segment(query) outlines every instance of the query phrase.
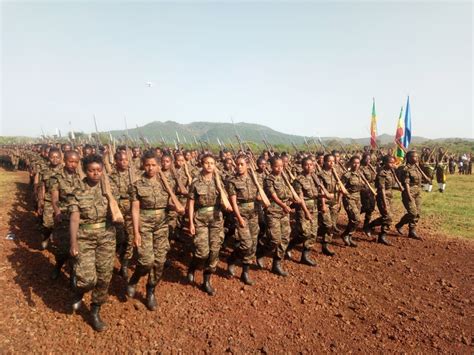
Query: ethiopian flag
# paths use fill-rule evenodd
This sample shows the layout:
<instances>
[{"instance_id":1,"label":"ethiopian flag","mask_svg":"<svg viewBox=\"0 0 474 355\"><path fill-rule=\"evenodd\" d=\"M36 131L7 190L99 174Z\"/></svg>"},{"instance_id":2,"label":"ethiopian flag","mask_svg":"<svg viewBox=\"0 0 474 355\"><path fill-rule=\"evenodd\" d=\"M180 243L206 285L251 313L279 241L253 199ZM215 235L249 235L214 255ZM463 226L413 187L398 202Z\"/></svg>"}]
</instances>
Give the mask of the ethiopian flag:
<instances>
[{"instance_id":1,"label":"ethiopian flag","mask_svg":"<svg viewBox=\"0 0 474 355\"><path fill-rule=\"evenodd\" d=\"M370 133L371 135L370 141L371 149L376 149L377 145L376 141L377 133L377 119L375 105L375 99L373 98L372 114L371 119Z\"/></svg>"},{"instance_id":2,"label":"ethiopian flag","mask_svg":"<svg viewBox=\"0 0 474 355\"><path fill-rule=\"evenodd\" d=\"M405 148L402 142L402 140L404 136L404 130L402 116L403 111L403 107L402 105L400 112L397 124L397 127L395 135L395 142L397 146L395 157L398 163L399 163L404 159L405 155Z\"/></svg>"}]
</instances>

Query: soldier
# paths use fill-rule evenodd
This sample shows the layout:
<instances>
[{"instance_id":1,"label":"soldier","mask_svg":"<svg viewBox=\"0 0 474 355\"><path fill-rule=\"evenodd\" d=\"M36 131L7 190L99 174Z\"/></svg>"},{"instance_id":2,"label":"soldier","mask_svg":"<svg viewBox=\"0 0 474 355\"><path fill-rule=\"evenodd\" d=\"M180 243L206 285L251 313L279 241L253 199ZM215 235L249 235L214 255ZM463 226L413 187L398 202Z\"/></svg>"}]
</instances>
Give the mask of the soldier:
<instances>
[{"instance_id":1,"label":"soldier","mask_svg":"<svg viewBox=\"0 0 474 355\"><path fill-rule=\"evenodd\" d=\"M360 193L366 186L360 175L359 169L360 165L360 157L356 155L351 157L350 162L350 170L341 177L341 180L347 190L348 194L343 195L343 205L348 217L349 222L345 230L341 236L344 242L348 246L355 247L358 245L351 239L360 221Z\"/></svg>"},{"instance_id":2,"label":"soldier","mask_svg":"<svg viewBox=\"0 0 474 355\"><path fill-rule=\"evenodd\" d=\"M373 212L375 209L375 197L367 185L360 191L361 205L362 205L361 212L365 214L364 219L363 230L370 238L371 234L369 226ZM375 180L376 172L374 167L372 166L371 155L366 152L362 157L361 164L360 169L359 167L360 172L371 185ZM376 161L373 162L376 163Z\"/></svg>"},{"instance_id":3,"label":"soldier","mask_svg":"<svg viewBox=\"0 0 474 355\"><path fill-rule=\"evenodd\" d=\"M75 258L75 274L77 279L76 288L73 300L73 310L78 310L81 306L84 293L92 290L92 303L91 307L92 325L95 330L100 332L107 329L107 325L100 317L101 306L105 303L108 297L108 289L113 271L114 256L116 245L115 229L111 222L111 217L109 213L108 202L101 189L101 180L103 172L103 162L101 157L97 155L89 155L82 160L86 176L79 186L68 199L68 210L70 214L70 253Z\"/></svg>"},{"instance_id":4,"label":"soldier","mask_svg":"<svg viewBox=\"0 0 474 355\"><path fill-rule=\"evenodd\" d=\"M204 268L204 275L203 290L211 296L215 294L215 291L211 284L211 276L216 270L220 251L224 238L224 225L223 215L221 209L221 198L219 189L217 185L217 178L215 168L216 161L211 154L204 154L201 158L202 171L193 181L189 190L188 203L188 208L189 228L190 234L194 236L194 253L188 271L187 278L190 283L194 282L196 269L200 267Z\"/></svg>"},{"instance_id":5,"label":"soldier","mask_svg":"<svg viewBox=\"0 0 474 355\"><path fill-rule=\"evenodd\" d=\"M54 227L53 252L55 256L56 264L54 269L51 275L51 279L55 280L60 276L61 268L69 258L70 240L69 227L70 221L68 211L68 196L72 194L75 189L79 187L81 181L77 169L79 162L79 156L77 152L73 151L66 151L64 154L64 168L56 174L51 177L49 181L48 188L51 195L51 201L54 213ZM71 262L70 274L71 286L75 286L73 274L73 263Z\"/></svg>"},{"instance_id":6,"label":"soldier","mask_svg":"<svg viewBox=\"0 0 474 355\"><path fill-rule=\"evenodd\" d=\"M312 176L314 173L314 163L310 157L306 157L302 159L302 174L297 177L293 184L296 192L304 202L296 207L296 227L294 230L294 235L290 242L289 249L298 244L303 243L303 250L301 258L301 263L311 266L315 266L317 264L310 258L310 254L313 249L316 242L318 225L317 222L317 209L318 189Z\"/></svg>"},{"instance_id":7,"label":"soldier","mask_svg":"<svg viewBox=\"0 0 474 355\"><path fill-rule=\"evenodd\" d=\"M141 170L141 152L140 148L135 146L135 147L132 148L132 162L130 163L134 164L134 166L136 170L137 171Z\"/></svg>"},{"instance_id":8,"label":"soldier","mask_svg":"<svg viewBox=\"0 0 474 355\"><path fill-rule=\"evenodd\" d=\"M254 181L248 173L248 164L246 156L240 155L236 160L236 168L237 172L235 176L229 179L228 184L228 191L235 218L236 233L239 243L228 259L228 272L233 277L235 273L235 265L239 259L242 260L243 267L241 276L241 280L248 285L253 285L254 283L249 276L250 265L254 262L259 231L258 218L258 212L256 203L259 198L257 186Z\"/></svg>"},{"instance_id":9,"label":"soldier","mask_svg":"<svg viewBox=\"0 0 474 355\"><path fill-rule=\"evenodd\" d=\"M133 226L131 212L131 206L129 196L130 187L137 177L129 167L130 163L128 159L127 153L120 150L114 154L115 170L110 175L111 186L114 192L114 195L118 196L118 204L121 212L124 218L124 224L117 226L116 230L117 244L117 248L119 252L119 257L121 265L120 270L120 275L128 282L128 267L133 256ZM138 170L132 170L135 172Z\"/></svg>"},{"instance_id":10,"label":"soldier","mask_svg":"<svg viewBox=\"0 0 474 355\"><path fill-rule=\"evenodd\" d=\"M393 218L392 203L392 196L393 198L392 189L394 188L397 177L396 177L394 169L395 165L395 158L390 155L383 156L383 167L378 173L375 179L375 184L377 191L376 201L381 216L371 222L368 228L372 229L377 226L381 225L381 230L378 237L378 242L386 245L390 245L386 238L388 232L392 223Z\"/></svg>"},{"instance_id":11,"label":"soldier","mask_svg":"<svg viewBox=\"0 0 474 355\"><path fill-rule=\"evenodd\" d=\"M402 228L405 224L409 224L409 232L408 237L421 240L421 238L416 231L416 227L420 217L421 205L421 193L422 175L420 171L420 167L418 165L418 156L417 152L412 150L407 153L406 157L407 163L401 172L401 178L400 180L404 188L402 195L402 202L407 212L396 225L397 232L403 235Z\"/></svg>"},{"instance_id":12,"label":"soldier","mask_svg":"<svg viewBox=\"0 0 474 355\"><path fill-rule=\"evenodd\" d=\"M436 178L438 185L438 189L440 193L444 193L446 187L447 173L448 165L444 160L446 154L441 147L439 150L438 156L436 160L435 171Z\"/></svg>"},{"instance_id":13,"label":"soldier","mask_svg":"<svg viewBox=\"0 0 474 355\"><path fill-rule=\"evenodd\" d=\"M321 223L322 235L323 236L322 249L323 254L329 256L333 256L334 252L329 249L329 243L331 243L337 221L338 212L340 208L339 203L337 180L335 177L336 172L333 170L335 162L335 157L331 154L326 154L324 157L322 171L320 172L319 177L329 194L327 201L324 199L319 202L319 215Z\"/></svg>"},{"instance_id":14,"label":"soldier","mask_svg":"<svg viewBox=\"0 0 474 355\"><path fill-rule=\"evenodd\" d=\"M49 161L49 166L41 170L39 174L38 203L38 215L42 216L42 241L41 243L42 249L46 249L48 245L51 236L54 225L53 213L54 215L53 207L51 201L51 194L48 188L50 178L62 169L61 160L61 155L59 149L55 148L51 148L48 153Z\"/></svg>"},{"instance_id":15,"label":"soldier","mask_svg":"<svg viewBox=\"0 0 474 355\"><path fill-rule=\"evenodd\" d=\"M130 199L132 206L132 215L134 235L134 243L137 247L138 251L138 257L136 270L131 277L127 287L127 295L131 298L135 297L136 286L142 276L148 275L146 290L146 305L149 310L156 310L157 306L157 302L154 293L156 287L162 276L167 254L170 248L168 236L169 236L168 221L168 201L170 196L159 173L159 165L158 158L154 152L150 151L143 154L142 165L145 173L132 185L130 192Z\"/></svg>"},{"instance_id":16,"label":"soldier","mask_svg":"<svg viewBox=\"0 0 474 355\"><path fill-rule=\"evenodd\" d=\"M260 268L264 268L264 257L267 252L271 252L273 259L272 272L280 276L287 276L288 274L282 267L281 262L285 256L286 250L289 243L291 230L290 227L290 213L295 212L290 207L292 202L291 197L291 192L289 186L285 181L283 175L283 162L281 158L275 157L271 157L271 164L272 172L266 178L264 182L264 189L272 204L265 210L265 214L267 225L267 238L271 239L263 242L257 250L257 263Z\"/></svg>"}]
</instances>

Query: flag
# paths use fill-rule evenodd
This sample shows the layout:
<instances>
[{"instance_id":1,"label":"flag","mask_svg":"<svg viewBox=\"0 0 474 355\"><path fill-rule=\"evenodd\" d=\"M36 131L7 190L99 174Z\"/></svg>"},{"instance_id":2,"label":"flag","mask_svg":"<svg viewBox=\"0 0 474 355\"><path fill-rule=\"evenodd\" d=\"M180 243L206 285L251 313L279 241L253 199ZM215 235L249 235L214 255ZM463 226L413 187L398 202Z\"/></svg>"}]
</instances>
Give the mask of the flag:
<instances>
[{"instance_id":1,"label":"flag","mask_svg":"<svg viewBox=\"0 0 474 355\"><path fill-rule=\"evenodd\" d=\"M396 134L395 135L395 142L397 146L396 154L396 158L398 162L402 161L405 155L405 150L402 141L403 135L404 137L404 132L402 116L403 112L403 107L402 105L400 112L397 124Z\"/></svg>"},{"instance_id":2,"label":"flag","mask_svg":"<svg viewBox=\"0 0 474 355\"><path fill-rule=\"evenodd\" d=\"M403 138L403 145L405 149L408 149L409 145L411 141L411 132L412 134L411 125L411 116L409 102L409 95L407 98L407 102L405 112L405 118L404 122L405 130Z\"/></svg>"},{"instance_id":3,"label":"flag","mask_svg":"<svg viewBox=\"0 0 474 355\"><path fill-rule=\"evenodd\" d=\"M377 133L377 119L375 105L375 100L373 97L372 115L371 119L370 134L371 134L370 143L372 149L376 149L377 145L376 141Z\"/></svg>"}]
</instances>

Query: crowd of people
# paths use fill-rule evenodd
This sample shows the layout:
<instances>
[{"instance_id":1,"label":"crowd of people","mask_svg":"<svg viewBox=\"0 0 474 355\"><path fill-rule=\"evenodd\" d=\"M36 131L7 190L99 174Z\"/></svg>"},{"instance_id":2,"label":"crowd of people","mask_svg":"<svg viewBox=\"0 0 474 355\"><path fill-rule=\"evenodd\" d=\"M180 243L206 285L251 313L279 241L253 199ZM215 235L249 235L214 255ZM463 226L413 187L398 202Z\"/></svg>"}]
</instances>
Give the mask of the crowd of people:
<instances>
[{"instance_id":1,"label":"crowd of people","mask_svg":"<svg viewBox=\"0 0 474 355\"><path fill-rule=\"evenodd\" d=\"M235 276L237 266L242 265L241 282L252 286L251 266L261 269L265 268L265 257L272 258L271 272L283 277L289 276L283 264L296 246L302 245L301 263L310 267L315 267L314 250L320 242L322 254L329 257L336 255L332 245L333 238L339 236L347 247L358 247L353 235L362 223L361 231L381 244L390 245L389 232L395 220L392 205L396 190L400 191L405 212L394 226L396 234L422 240L417 228L420 217L422 190L430 191L435 175L440 193L446 189L446 172L451 160L441 148L436 153L424 148L420 154L414 150L407 152L404 163L399 165L392 151L372 151L368 149L354 153L297 151L293 154L267 149L257 155L242 145L238 153L223 149L216 155L209 149L174 149L159 147L118 146L63 143L44 143L25 146L7 146L0 149L2 160L14 167L29 171L37 216L41 216L42 248L53 251L56 263L50 279L57 280L65 264L69 266L70 286L73 290L72 309L79 310L85 293L92 292L91 323L95 330L102 331L108 327L100 316L101 307L107 300L115 259L120 261L120 274L128 283L123 292L130 298L135 297L140 278L146 277L146 307L152 311L157 309L155 290L165 270L171 244L178 240L193 244L193 254L187 270L187 282L194 284L196 271L203 270L203 291L212 296L216 292L211 282L216 270L224 240L229 240L233 250L226 261L228 276ZM347 216L347 225L340 229L337 220L343 208Z\"/></svg>"}]
</instances>

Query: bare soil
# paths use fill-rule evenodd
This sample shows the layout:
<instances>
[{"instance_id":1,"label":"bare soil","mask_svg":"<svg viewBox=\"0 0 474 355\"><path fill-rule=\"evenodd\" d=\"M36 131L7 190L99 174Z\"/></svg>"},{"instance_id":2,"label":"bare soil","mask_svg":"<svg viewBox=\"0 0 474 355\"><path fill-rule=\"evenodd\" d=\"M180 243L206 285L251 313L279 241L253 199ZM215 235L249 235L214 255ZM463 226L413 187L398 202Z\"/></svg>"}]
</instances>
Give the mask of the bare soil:
<instances>
[{"instance_id":1,"label":"bare soil","mask_svg":"<svg viewBox=\"0 0 474 355\"><path fill-rule=\"evenodd\" d=\"M89 324L89 296L78 315L70 311L71 291L68 286L67 272L54 283L49 278L54 259L50 251L40 251L40 237L28 191L28 178L26 172L1 172L3 174L16 174L16 179L0 206L0 286L3 292L0 307L0 352L112 352L151 351L195 353L275 353L356 352L360 353L389 352L430 353L435 352L474 353L474 242L439 234L429 221L424 220L420 233L424 238L423 242L390 235L391 247L381 245L358 233L358 248L346 248L338 238L332 247L337 254L333 258L323 256L318 249L313 255L319 265L313 268L299 264L301 250L293 251L293 260L285 261L284 265L291 275L283 279L265 270L252 270L251 276L257 283L253 287L245 286L236 278L228 278L225 274L227 249L223 251L217 275L212 278L217 294L210 298L195 285L188 285L184 278L191 253L190 244L175 244L170 254L172 262L157 290L159 310L148 312L143 304L145 279L140 284L138 298L129 301L125 296L125 282L115 273L111 284L109 301L102 309L103 318L110 326L104 333L95 333ZM13 241L4 239L10 230L18 237ZM198 273L197 282L201 282L202 276Z\"/></svg>"}]
</instances>

